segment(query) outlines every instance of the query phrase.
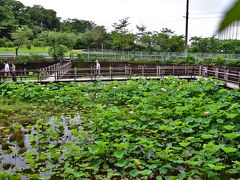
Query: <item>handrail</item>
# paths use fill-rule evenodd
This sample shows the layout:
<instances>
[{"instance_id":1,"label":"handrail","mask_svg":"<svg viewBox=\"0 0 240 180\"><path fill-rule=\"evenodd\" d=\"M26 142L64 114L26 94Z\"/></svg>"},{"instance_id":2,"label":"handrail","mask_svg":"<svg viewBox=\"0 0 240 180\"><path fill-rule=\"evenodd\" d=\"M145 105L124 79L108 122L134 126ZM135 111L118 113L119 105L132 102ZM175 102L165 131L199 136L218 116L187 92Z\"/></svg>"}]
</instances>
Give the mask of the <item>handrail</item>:
<instances>
[{"instance_id":1,"label":"handrail","mask_svg":"<svg viewBox=\"0 0 240 180\"><path fill-rule=\"evenodd\" d=\"M69 62L62 65L63 66L52 65L46 68L47 76L43 76L43 69L39 70L21 70L15 71L19 81L47 82L52 81L84 81L84 79L89 80L104 79L116 79L123 78L130 79L139 76L160 78L168 76L174 76L182 78L212 77L223 81L232 83L240 85L240 72L238 71L231 72L227 69L222 69L216 68L212 69L208 69L208 67L202 66L189 65L173 66L154 66L150 67L144 66L132 67L128 66L116 67L102 67L99 75L96 67L84 68L71 68L72 64ZM0 81L10 80L12 78L9 76L4 78L4 73L0 71Z\"/></svg>"}]
</instances>

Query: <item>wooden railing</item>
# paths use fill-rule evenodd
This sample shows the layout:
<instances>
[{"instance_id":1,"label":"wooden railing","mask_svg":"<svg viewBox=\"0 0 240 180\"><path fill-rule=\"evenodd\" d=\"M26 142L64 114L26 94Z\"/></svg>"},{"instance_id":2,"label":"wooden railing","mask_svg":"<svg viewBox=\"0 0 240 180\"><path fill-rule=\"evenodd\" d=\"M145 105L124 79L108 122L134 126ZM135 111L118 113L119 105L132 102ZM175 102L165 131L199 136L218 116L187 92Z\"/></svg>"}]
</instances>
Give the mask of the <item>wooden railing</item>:
<instances>
[{"instance_id":1,"label":"wooden railing","mask_svg":"<svg viewBox=\"0 0 240 180\"><path fill-rule=\"evenodd\" d=\"M39 71L39 79L42 80L47 79L53 77L55 78L55 80L60 78L67 73L70 69L72 65L72 62L70 61L66 63L60 62L44 68L40 68Z\"/></svg>"},{"instance_id":2,"label":"wooden railing","mask_svg":"<svg viewBox=\"0 0 240 180\"><path fill-rule=\"evenodd\" d=\"M177 66L156 66L152 67L142 66L132 67L128 66L118 67L102 67L99 75L97 71L94 67L88 68L71 68L71 62L64 64L56 64L43 69L37 70L27 70L15 71L19 82L20 81L47 82L54 81L81 81L104 80L110 80L131 79L136 77L157 78L163 78L169 76L173 76L188 79L192 79L202 77L212 77L226 82L233 83L239 86L240 84L240 71L234 71L217 67L211 68L204 66L179 65ZM0 72L0 81L11 81L11 76L4 77L4 72Z\"/></svg>"}]
</instances>

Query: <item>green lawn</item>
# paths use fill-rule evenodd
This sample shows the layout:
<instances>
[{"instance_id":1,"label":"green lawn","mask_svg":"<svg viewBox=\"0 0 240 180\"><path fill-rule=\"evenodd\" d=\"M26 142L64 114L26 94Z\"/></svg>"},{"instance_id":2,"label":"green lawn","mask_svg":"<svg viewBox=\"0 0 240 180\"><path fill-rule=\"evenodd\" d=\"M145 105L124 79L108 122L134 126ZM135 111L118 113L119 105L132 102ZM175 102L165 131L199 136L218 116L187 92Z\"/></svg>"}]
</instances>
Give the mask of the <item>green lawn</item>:
<instances>
[{"instance_id":1,"label":"green lawn","mask_svg":"<svg viewBox=\"0 0 240 180\"><path fill-rule=\"evenodd\" d=\"M48 51L49 47L33 47L30 49L29 49L25 47L20 47L19 49L19 53L48 53ZM0 47L0 53L15 53L15 48L13 47L9 48L5 47Z\"/></svg>"},{"instance_id":2,"label":"green lawn","mask_svg":"<svg viewBox=\"0 0 240 180\"><path fill-rule=\"evenodd\" d=\"M30 49L29 49L26 47L20 47L19 49L19 53L48 53L49 48L48 46L46 47L33 47ZM15 48L13 47L10 48L6 47L0 47L0 53L15 53ZM81 50L72 50L73 53L75 54L84 53ZM69 56L71 51L67 52L66 55Z\"/></svg>"}]
</instances>

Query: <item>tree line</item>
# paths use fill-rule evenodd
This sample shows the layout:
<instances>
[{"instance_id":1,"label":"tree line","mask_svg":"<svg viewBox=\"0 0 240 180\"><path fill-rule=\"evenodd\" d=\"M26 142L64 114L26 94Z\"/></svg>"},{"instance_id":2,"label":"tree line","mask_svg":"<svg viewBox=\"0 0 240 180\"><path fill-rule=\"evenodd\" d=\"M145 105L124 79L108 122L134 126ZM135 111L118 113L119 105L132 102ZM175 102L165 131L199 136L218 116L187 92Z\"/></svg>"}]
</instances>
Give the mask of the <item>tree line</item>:
<instances>
[{"instance_id":1,"label":"tree line","mask_svg":"<svg viewBox=\"0 0 240 180\"><path fill-rule=\"evenodd\" d=\"M53 55L57 58L62 55L67 51L73 49L104 49L129 51L168 52L180 52L184 51L184 35L176 35L171 29L165 28L158 31L148 31L146 25L136 25L136 33L131 32L128 28L130 24L129 18L128 17L118 20L120 21L112 23L113 29L111 32L107 32L105 27L88 20L70 19L63 20L58 16L54 10L48 9L38 5L31 7L23 5L21 2L14 0L0 0L0 46L9 47L15 47L17 56L18 50L21 46L25 45L30 48L32 46L50 46L49 53ZM240 53L240 41L236 40L220 40L214 37L207 37L209 38L197 37L190 37L189 50L190 52L213 53L226 53L230 54L235 53Z\"/></svg>"}]
</instances>

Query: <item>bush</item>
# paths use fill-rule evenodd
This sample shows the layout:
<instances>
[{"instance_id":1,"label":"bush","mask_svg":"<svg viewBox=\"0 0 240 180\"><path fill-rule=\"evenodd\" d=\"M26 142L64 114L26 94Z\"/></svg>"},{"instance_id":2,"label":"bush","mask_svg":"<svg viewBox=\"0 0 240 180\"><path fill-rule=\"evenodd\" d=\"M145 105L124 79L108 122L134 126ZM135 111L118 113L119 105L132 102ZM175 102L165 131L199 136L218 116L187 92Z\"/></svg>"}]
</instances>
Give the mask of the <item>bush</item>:
<instances>
[{"instance_id":1,"label":"bush","mask_svg":"<svg viewBox=\"0 0 240 180\"><path fill-rule=\"evenodd\" d=\"M130 54L129 59L131 61L133 61L137 59L137 56L133 54Z\"/></svg>"},{"instance_id":2,"label":"bush","mask_svg":"<svg viewBox=\"0 0 240 180\"><path fill-rule=\"evenodd\" d=\"M225 63L227 66L234 67L240 67L240 60L238 59L229 59L225 61Z\"/></svg>"},{"instance_id":3,"label":"bush","mask_svg":"<svg viewBox=\"0 0 240 180\"><path fill-rule=\"evenodd\" d=\"M189 54L186 58L186 62L189 64L194 64L196 60L196 58L194 56L190 55Z\"/></svg>"},{"instance_id":4,"label":"bush","mask_svg":"<svg viewBox=\"0 0 240 180\"><path fill-rule=\"evenodd\" d=\"M209 57L208 58L204 58L203 60L203 64L212 64L214 60L212 59L214 58Z\"/></svg>"},{"instance_id":5,"label":"bush","mask_svg":"<svg viewBox=\"0 0 240 180\"><path fill-rule=\"evenodd\" d=\"M18 62L19 63L25 63L37 61L46 61L45 57L43 56L31 54L32 55L26 56L17 56L14 61Z\"/></svg>"},{"instance_id":6,"label":"bush","mask_svg":"<svg viewBox=\"0 0 240 180\"><path fill-rule=\"evenodd\" d=\"M31 48L31 44L29 44L25 47L28 47L26 48L30 50Z\"/></svg>"},{"instance_id":7,"label":"bush","mask_svg":"<svg viewBox=\"0 0 240 180\"><path fill-rule=\"evenodd\" d=\"M5 47L6 45L6 40L2 38L0 38L0 47Z\"/></svg>"},{"instance_id":8,"label":"bush","mask_svg":"<svg viewBox=\"0 0 240 180\"><path fill-rule=\"evenodd\" d=\"M225 60L223 56L219 55L217 55L214 59L213 61L214 65L224 65L225 64Z\"/></svg>"},{"instance_id":9,"label":"bush","mask_svg":"<svg viewBox=\"0 0 240 180\"><path fill-rule=\"evenodd\" d=\"M45 47L46 46L46 42L42 40L36 39L34 39L33 42L33 46L36 47Z\"/></svg>"},{"instance_id":10,"label":"bush","mask_svg":"<svg viewBox=\"0 0 240 180\"><path fill-rule=\"evenodd\" d=\"M84 61L86 58L86 54L77 54L77 60Z\"/></svg>"}]
</instances>

